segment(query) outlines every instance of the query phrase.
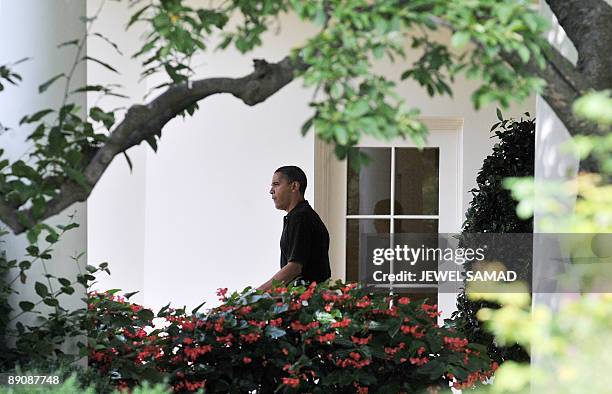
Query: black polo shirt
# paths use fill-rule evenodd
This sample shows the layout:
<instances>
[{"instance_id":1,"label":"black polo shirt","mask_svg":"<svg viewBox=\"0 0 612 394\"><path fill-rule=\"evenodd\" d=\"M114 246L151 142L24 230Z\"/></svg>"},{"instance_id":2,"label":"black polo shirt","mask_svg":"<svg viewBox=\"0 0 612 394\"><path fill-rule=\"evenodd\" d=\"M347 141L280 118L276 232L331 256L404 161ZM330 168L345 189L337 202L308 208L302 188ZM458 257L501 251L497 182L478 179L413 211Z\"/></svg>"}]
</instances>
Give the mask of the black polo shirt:
<instances>
[{"instance_id":1,"label":"black polo shirt","mask_svg":"<svg viewBox=\"0 0 612 394\"><path fill-rule=\"evenodd\" d=\"M281 255L280 264L281 268L285 266L288 262L294 262L302 264L302 270L301 277L306 281L311 281L321 282L329 278L331 275L328 252L329 246L329 234L324 224L317 213L312 209L308 202L304 200L291 210L284 218L283 230L280 242Z\"/></svg>"}]
</instances>

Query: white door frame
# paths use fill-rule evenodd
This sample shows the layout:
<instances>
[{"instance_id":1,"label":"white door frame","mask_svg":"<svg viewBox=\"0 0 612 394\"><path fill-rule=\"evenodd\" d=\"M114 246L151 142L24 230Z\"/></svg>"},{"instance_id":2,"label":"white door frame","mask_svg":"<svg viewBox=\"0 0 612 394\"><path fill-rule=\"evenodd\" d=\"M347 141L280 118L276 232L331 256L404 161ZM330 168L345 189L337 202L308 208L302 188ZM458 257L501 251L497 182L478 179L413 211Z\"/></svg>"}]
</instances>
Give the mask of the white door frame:
<instances>
[{"instance_id":1,"label":"white door frame","mask_svg":"<svg viewBox=\"0 0 612 394\"><path fill-rule=\"evenodd\" d=\"M332 173L343 174L342 179L346 180L346 160L340 161L336 158L332 146L315 137L314 162L314 207L329 230L331 239L330 246L330 261L332 272L332 279L345 279L346 225L344 218L346 214L346 181L340 182L332 179ZM439 141L444 138L448 139L449 134L454 136L456 149L455 178L456 176L454 218L447 218L446 223L439 222L439 233L460 233L463 215L463 118L455 117L420 117L419 119L429 128L428 142L424 146L439 146ZM440 308L443 312L443 317L448 317L455 308L455 295L440 295L439 300ZM362 145L386 147L396 146L397 141L375 141L368 137ZM342 212L343 221L332 216L332 212ZM402 146L410 146L410 142L402 141ZM440 157L441 162L446 158ZM441 183L444 177L440 176Z\"/></svg>"}]
</instances>

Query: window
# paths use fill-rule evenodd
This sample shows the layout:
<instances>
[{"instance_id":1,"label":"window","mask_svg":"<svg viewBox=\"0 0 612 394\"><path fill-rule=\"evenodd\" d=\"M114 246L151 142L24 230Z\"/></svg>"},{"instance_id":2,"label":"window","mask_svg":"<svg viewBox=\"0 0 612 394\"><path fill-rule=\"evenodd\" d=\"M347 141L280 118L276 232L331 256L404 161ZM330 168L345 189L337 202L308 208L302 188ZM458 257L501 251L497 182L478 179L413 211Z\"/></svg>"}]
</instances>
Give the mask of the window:
<instances>
[{"instance_id":1,"label":"window","mask_svg":"<svg viewBox=\"0 0 612 394\"><path fill-rule=\"evenodd\" d=\"M346 281L355 281L359 280L359 265L360 239L363 234L438 233L439 213L439 148L387 147L362 147L358 150L370 158L369 164L361 166L359 170L355 170L353 161L349 158L347 165L346 259Z\"/></svg>"}]
</instances>

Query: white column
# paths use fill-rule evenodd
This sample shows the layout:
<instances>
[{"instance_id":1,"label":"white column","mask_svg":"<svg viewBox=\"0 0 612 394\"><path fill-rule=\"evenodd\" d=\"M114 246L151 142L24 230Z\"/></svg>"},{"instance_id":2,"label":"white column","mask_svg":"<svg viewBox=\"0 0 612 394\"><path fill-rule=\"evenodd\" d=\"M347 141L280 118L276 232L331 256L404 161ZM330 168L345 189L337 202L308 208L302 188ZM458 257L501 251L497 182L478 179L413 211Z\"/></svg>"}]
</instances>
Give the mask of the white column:
<instances>
[{"instance_id":1,"label":"white column","mask_svg":"<svg viewBox=\"0 0 612 394\"><path fill-rule=\"evenodd\" d=\"M38 94L38 86L59 73L68 72L75 57L76 46L71 46L58 49L57 45L63 42L84 37L85 25L80 19L85 13L85 0L57 0L51 1L29 0L0 0L0 64L6 64L27 56L33 59L19 65L15 69L24 79L18 86L5 85L5 90L0 93L0 123L13 129L0 134L0 147L5 150L5 155L12 161L23 156L30 146L25 140L33 130L31 126L18 126L21 117L45 108L59 109L65 86L63 81L57 81L46 93ZM79 269L70 257L86 251L87 240L86 203L80 203L70 207L61 214L46 221L51 226L66 223L68 215L75 213L75 218L80 227L69 231L54 248L51 259L46 264L51 274L75 279ZM34 300L39 299L34 290L34 282L39 281L47 283L42 274L42 265L37 261L29 272L27 284L19 287L20 296L10 301L13 306L23 299ZM3 238L4 242L1 248L6 250L8 259L24 260L27 241L24 234L15 237L12 233ZM72 296L62 295L64 307L82 306L83 288L77 285ZM86 82L86 70L84 64L77 68L72 80L72 87L83 86ZM79 107L86 109L85 95L72 96ZM33 317L28 314L24 319L31 322ZM40 244L42 248L46 247L43 236Z\"/></svg>"},{"instance_id":2,"label":"white column","mask_svg":"<svg viewBox=\"0 0 612 394\"><path fill-rule=\"evenodd\" d=\"M550 181L561 181L575 178L578 170L579 162L575 156L562 151L562 146L570 142L571 137L567 129L543 98L538 95L536 103L536 120L535 181L537 186ZM577 57L577 51L559 24L556 18L545 2L541 1L541 12L544 17L549 20L551 27L547 35L547 40L569 60L575 64ZM538 262L546 262L557 261L563 256L556 256L560 251L551 250L551 248L534 243L534 281L539 277L554 275L554 267L550 267L549 264L538 264ZM559 294L547 293L533 294L533 304L543 304L555 309L561 298ZM544 213L538 210L534 211L534 233L542 232L541 223ZM565 202L570 215L573 208L575 198Z\"/></svg>"}]
</instances>

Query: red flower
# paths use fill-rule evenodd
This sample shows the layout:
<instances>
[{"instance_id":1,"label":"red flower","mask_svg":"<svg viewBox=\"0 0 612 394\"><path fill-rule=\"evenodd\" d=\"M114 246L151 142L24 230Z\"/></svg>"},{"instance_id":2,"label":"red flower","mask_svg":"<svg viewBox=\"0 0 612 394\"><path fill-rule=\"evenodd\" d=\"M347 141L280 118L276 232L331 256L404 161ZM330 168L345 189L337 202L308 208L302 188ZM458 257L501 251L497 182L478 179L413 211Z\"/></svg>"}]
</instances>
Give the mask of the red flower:
<instances>
[{"instance_id":1,"label":"red flower","mask_svg":"<svg viewBox=\"0 0 612 394\"><path fill-rule=\"evenodd\" d=\"M223 331L224 318L222 317L216 321L215 324L215 331L220 333L221 332Z\"/></svg>"},{"instance_id":2,"label":"red flower","mask_svg":"<svg viewBox=\"0 0 612 394\"><path fill-rule=\"evenodd\" d=\"M249 320L248 323L249 325L261 328L265 326L267 322L263 321Z\"/></svg>"},{"instance_id":3,"label":"red flower","mask_svg":"<svg viewBox=\"0 0 612 394\"><path fill-rule=\"evenodd\" d=\"M445 345L453 351L462 351L467 344L468 344L468 340L467 339L455 338L445 336L443 339Z\"/></svg>"},{"instance_id":4,"label":"red flower","mask_svg":"<svg viewBox=\"0 0 612 394\"><path fill-rule=\"evenodd\" d=\"M195 361L199 356L207 353L213 350L211 345L205 345L203 346L194 348L188 347L184 348L184 352L188 358L192 361Z\"/></svg>"},{"instance_id":5,"label":"red flower","mask_svg":"<svg viewBox=\"0 0 612 394\"><path fill-rule=\"evenodd\" d=\"M441 315L441 311L438 311L438 307L437 304L432 305L426 304L424 303L422 306L422 310L426 312L429 317L433 319Z\"/></svg>"},{"instance_id":6,"label":"red flower","mask_svg":"<svg viewBox=\"0 0 612 394\"><path fill-rule=\"evenodd\" d=\"M361 308L365 308L371 305L371 303L370 299L366 296L364 296L356 303L356 307Z\"/></svg>"},{"instance_id":7,"label":"red flower","mask_svg":"<svg viewBox=\"0 0 612 394\"><path fill-rule=\"evenodd\" d=\"M228 292L228 288L218 288L216 294L219 298L220 301L224 301L227 299L226 294Z\"/></svg>"},{"instance_id":8,"label":"red flower","mask_svg":"<svg viewBox=\"0 0 612 394\"><path fill-rule=\"evenodd\" d=\"M405 334L410 334L416 338L420 338L424 336L425 334L421 331L419 331L419 326L417 325L412 326L408 325L401 325L400 330Z\"/></svg>"},{"instance_id":9,"label":"red flower","mask_svg":"<svg viewBox=\"0 0 612 394\"><path fill-rule=\"evenodd\" d=\"M401 297L398 301L400 305L405 305L410 303L410 298L406 297Z\"/></svg>"},{"instance_id":10,"label":"red flower","mask_svg":"<svg viewBox=\"0 0 612 394\"><path fill-rule=\"evenodd\" d=\"M181 325L184 331L193 331L195 327L195 324L192 322L188 320L184 320Z\"/></svg>"},{"instance_id":11,"label":"red flower","mask_svg":"<svg viewBox=\"0 0 612 394\"><path fill-rule=\"evenodd\" d=\"M106 357L104 353L102 352L94 351L91 355L90 357L95 361L98 362L102 362Z\"/></svg>"},{"instance_id":12,"label":"red flower","mask_svg":"<svg viewBox=\"0 0 612 394\"><path fill-rule=\"evenodd\" d=\"M361 338L353 336L351 336L351 341L356 344L359 345L367 345L372 338L372 335L369 335L369 336L365 338Z\"/></svg>"},{"instance_id":13,"label":"red flower","mask_svg":"<svg viewBox=\"0 0 612 394\"><path fill-rule=\"evenodd\" d=\"M390 355L394 355L399 349L399 347L385 347L384 350L386 354Z\"/></svg>"},{"instance_id":14,"label":"red flower","mask_svg":"<svg viewBox=\"0 0 612 394\"><path fill-rule=\"evenodd\" d=\"M298 321L293 321L295 322L292 322L290 326L291 326L292 330L299 332L303 332L307 331L312 328L316 328L319 327L319 322L317 321L312 322L305 325L302 323Z\"/></svg>"},{"instance_id":15,"label":"red flower","mask_svg":"<svg viewBox=\"0 0 612 394\"><path fill-rule=\"evenodd\" d=\"M429 362L429 358L427 357L414 357L409 358L410 363L419 366L421 366Z\"/></svg>"},{"instance_id":16,"label":"red flower","mask_svg":"<svg viewBox=\"0 0 612 394\"><path fill-rule=\"evenodd\" d=\"M301 295L299 299L302 301L306 301L310 299L313 296L315 288L311 286Z\"/></svg>"},{"instance_id":17,"label":"red flower","mask_svg":"<svg viewBox=\"0 0 612 394\"><path fill-rule=\"evenodd\" d=\"M350 324L351 320L351 319L346 318L341 321L332 323L331 326L333 328L342 328L346 327Z\"/></svg>"},{"instance_id":18,"label":"red flower","mask_svg":"<svg viewBox=\"0 0 612 394\"><path fill-rule=\"evenodd\" d=\"M243 356L243 362L244 364L248 364L252 362L252 359L249 357L245 356L244 358Z\"/></svg>"},{"instance_id":19,"label":"red flower","mask_svg":"<svg viewBox=\"0 0 612 394\"><path fill-rule=\"evenodd\" d=\"M320 343L331 342L335 340L336 334L334 333L327 333L329 334L319 335L317 339L318 339Z\"/></svg>"},{"instance_id":20,"label":"red flower","mask_svg":"<svg viewBox=\"0 0 612 394\"><path fill-rule=\"evenodd\" d=\"M240 337L244 342L248 343L252 343L257 342L260 338L260 333L254 332L244 335L246 334L241 334Z\"/></svg>"},{"instance_id":21,"label":"red flower","mask_svg":"<svg viewBox=\"0 0 612 394\"><path fill-rule=\"evenodd\" d=\"M284 377L282 380L283 385L290 386L288 387L296 388L299 386L300 382L301 381L297 378L293 378Z\"/></svg>"},{"instance_id":22,"label":"red flower","mask_svg":"<svg viewBox=\"0 0 612 394\"><path fill-rule=\"evenodd\" d=\"M231 343L233 339L234 338L232 333L227 334L229 335L223 336L217 336L216 339L217 342L222 343L231 344Z\"/></svg>"},{"instance_id":23,"label":"red flower","mask_svg":"<svg viewBox=\"0 0 612 394\"><path fill-rule=\"evenodd\" d=\"M327 302L335 302L338 298L338 297L334 292L330 291L324 291L322 295L323 300Z\"/></svg>"}]
</instances>

